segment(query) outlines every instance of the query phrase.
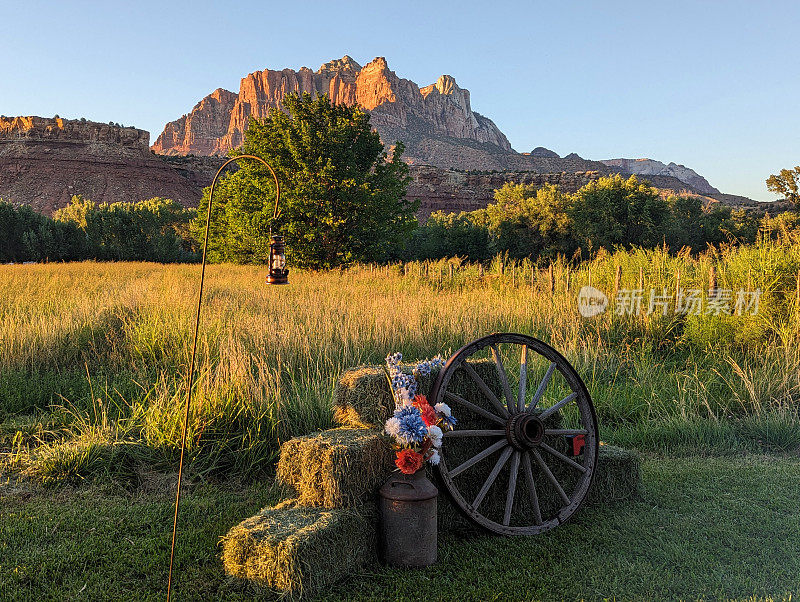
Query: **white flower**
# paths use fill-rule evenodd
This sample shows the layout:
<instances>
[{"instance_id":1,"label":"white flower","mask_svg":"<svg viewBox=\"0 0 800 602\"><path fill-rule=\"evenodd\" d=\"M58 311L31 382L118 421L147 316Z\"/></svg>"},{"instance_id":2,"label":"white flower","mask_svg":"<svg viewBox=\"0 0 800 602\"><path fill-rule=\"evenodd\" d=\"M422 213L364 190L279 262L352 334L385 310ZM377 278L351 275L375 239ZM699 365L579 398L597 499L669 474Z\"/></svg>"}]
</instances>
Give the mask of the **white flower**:
<instances>
[{"instance_id":1,"label":"white flower","mask_svg":"<svg viewBox=\"0 0 800 602\"><path fill-rule=\"evenodd\" d=\"M401 405L404 406L411 405L413 401L409 392L407 388L399 388L396 392L397 399L399 400Z\"/></svg>"},{"instance_id":2,"label":"white flower","mask_svg":"<svg viewBox=\"0 0 800 602\"><path fill-rule=\"evenodd\" d=\"M440 461L440 455L438 451L434 450L429 459L429 462L433 465L438 465Z\"/></svg>"},{"instance_id":3,"label":"white flower","mask_svg":"<svg viewBox=\"0 0 800 602\"><path fill-rule=\"evenodd\" d=\"M428 434L434 447L436 448L440 448L442 444L442 440L443 434L442 430L437 425L432 425L428 427Z\"/></svg>"},{"instance_id":4,"label":"white flower","mask_svg":"<svg viewBox=\"0 0 800 602\"><path fill-rule=\"evenodd\" d=\"M385 430L386 434L393 437L399 436L401 424L399 418L393 417L387 420L385 424Z\"/></svg>"},{"instance_id":5,"label":"white flower","mask_svg":"<svg viewBox=\"0 0 800 602\"><path fill-rule=\"evenodd\" d=\"M434 407L436 412L445 416L451 416L451 408L447 404L443 403L436 403Z\"/></svg>"}]
</instances>

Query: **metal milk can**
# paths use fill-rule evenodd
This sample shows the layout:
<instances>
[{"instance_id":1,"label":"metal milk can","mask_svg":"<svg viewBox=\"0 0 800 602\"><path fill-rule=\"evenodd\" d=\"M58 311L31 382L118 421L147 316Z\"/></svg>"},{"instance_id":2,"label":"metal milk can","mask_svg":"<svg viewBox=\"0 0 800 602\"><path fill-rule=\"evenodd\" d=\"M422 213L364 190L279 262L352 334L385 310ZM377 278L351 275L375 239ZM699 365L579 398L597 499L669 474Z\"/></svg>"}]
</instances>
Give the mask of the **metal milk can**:
<instances>
[{"instance_id":1,"label":"metal milk can","mask_svg":"<svg viewBox=\"0 0 800 602\"><path fill-rule=\"evenodd\" d=\"M382 560L391 566L404 567L423 567L435 563L437 556L437 503L438 489L427 479L424 468L411 475L395 472L379 490L379 543Z\"/></svg>"}]
</instances>

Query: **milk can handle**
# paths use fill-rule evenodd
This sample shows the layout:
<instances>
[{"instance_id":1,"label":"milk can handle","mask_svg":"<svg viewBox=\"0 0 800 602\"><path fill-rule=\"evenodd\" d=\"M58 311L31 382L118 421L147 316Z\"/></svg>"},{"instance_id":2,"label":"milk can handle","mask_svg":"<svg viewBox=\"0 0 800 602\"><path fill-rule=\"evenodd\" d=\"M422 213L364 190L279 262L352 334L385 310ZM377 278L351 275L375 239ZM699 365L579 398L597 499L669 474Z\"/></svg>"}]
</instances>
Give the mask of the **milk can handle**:
<instances>
[{"instance_id":1,"label":"milk can handle","mask_svg":"<svg viewBox=\"0 0 800 602\"><path fill-rule=\"evenodd\" d=\"M402 481L394 481L390 484L392 488L399 486L410 487L411 489L415 489L415 487L413 483L406 482Z\"/></svg>"}]
</instances>

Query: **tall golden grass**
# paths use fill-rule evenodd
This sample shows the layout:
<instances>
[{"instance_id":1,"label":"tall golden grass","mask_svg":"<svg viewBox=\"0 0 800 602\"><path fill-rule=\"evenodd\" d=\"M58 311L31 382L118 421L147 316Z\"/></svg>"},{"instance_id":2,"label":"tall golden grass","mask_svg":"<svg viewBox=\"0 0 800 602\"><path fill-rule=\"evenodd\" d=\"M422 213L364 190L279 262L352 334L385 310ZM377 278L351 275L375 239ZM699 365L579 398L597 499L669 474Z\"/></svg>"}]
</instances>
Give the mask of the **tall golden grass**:
<instances>
[{"instance_id":1,"label":"tall golden grass","mask_svg":"<svg viewBox=\"0 0 800 602\"><path fill-rule=\"evenodd\" d=\"M491 266L464 265L458 260L388 266L358 266L344 271L291 273L289 286L266 286L262 267L213 265L208 268L200 338L197 386L189 439L195 469L250 474L270 469L280 441L330 425L332 387L343 370L356 365L381 363L388 352L401 351L408 359L447 354L475 338L496 331L525 332L551 343L573 362L589 386L605 429L662 421L712 420L793 411L800 397L800 315L797 298L800 245L764 241L755 246L709 251L697 257L658 250L605 253L575 268L560 260L552 268L552 279L546 267L496 258ZM0 266L0 445L21 437L31 444L32 467L57 472L87 451L80 441L105 441L107 449L93 452L125 466L144 461L171 463L179 437L199 273L198 265L88 263ZM589 283L613 296L618 266L621 270L620 288L675 292L677 288L707 290L713 265L718 288L762 290L759 314L752 316L617 315L613 310L587 320L578 314L577 291Z\"/></svg>"}]
</instances>

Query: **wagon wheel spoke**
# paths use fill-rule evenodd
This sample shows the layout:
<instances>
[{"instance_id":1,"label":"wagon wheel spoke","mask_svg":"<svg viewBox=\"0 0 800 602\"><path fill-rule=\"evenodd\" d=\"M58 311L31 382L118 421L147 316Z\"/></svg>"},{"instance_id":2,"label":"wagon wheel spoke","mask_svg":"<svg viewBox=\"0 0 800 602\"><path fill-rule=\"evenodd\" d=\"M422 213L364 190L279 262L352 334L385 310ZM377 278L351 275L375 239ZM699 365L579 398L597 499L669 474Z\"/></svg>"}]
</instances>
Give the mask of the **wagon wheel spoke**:
<instances>
[{"instance_id":1,"label":"wagon wheel spoke","mask_svg":"<svg viewBox=\"0 0 800 602\"><path fill-rule=\"evenodd\" d=\"M479 388L492 405L498 410L503 417L509 417L509 413L505 406L501 403L497 397L489 388L484 381L467 362L463 362L461 365L473 381Z\"/></svg>"},{"instance_id":2,"label":"wagon wheel spoke","mask_svg":"<svg viewBox=\"0 0 800 602\"><path fill-rule=\"evenodd\" d=\"M489 430L455 430L446 432L443 436L447 438L470 437L483 437L506 436L506 430L492 429Z\"/></svg>"},{"instance_id":3,"label":"wagon wheel spoke","mask_svg":"<svg viewBox=\"0 0 800 602\"><path fill-rule=\"evenodd\" d=\"M545 435L561 435L568 436L583 435L587 435L589 432L585 429L545 429L544 432Z\"/></svg>"},{"instance_id":4,"label":"wagon wheel spoke","mask_svg":"<svg viewBox=\"0 0 800 602\"><path fill-rule=\"evenodd\" d=\"M531 465L529 454L523 454L522 457L523 470L526 482L528 487L531 504L533 508L535 524L540 526L543 522L536 488Z\"/></svg>"},{"instance_id":5,"label":"wagon wheel spoke","mask_svg":"<svg viewBox=\"0 0 800 602\"><path fill-rule=\"evenodd\" d=\"M490 345L490 347L494 360L499 380L500 380L506 402L507 408L509 413L514 413L516 405L502 361L502 357L498 348L496 345Z\"/></svg>"},{"instance_id":6,"label":"wagon wheel spoke","mask_svg":"<svg viewBox=\"0 0 800 602\"><path fill-rule=\"evenodd\" d=\"M535 449L530 450L530 451L539 466L558 493L565 505L569 505L571 500L564 490L559 482L555 477L550 469L544 461L539 452Z\"/></svg>"},{"instance_id":7,"label":"wagon wheel spoke","mask_svg":"<svg viewBox=\"0 0 800 602\"><path fill-rule=\"evenodd\" d=\"M587 469L579 463L558 451L546 444L543 442L538 446L563 462L581 472L581 473L585 473Z\"/></svg>"},{"instance_id":8,"label":"wagon wheel spoke","mask_svg":"<svg viewBox=\"0 0 800 602\"><path fill-rule=\"evenodd\" d=\"M499 424L505 425L506 420L468 401L460 396L450 392L445 392L446 399L460 404L471 411Z\"/></svg>"},{"instance_id":9,"label":"wagon wheel spoke","mask_svg":"<svg viewBox=\"0 0 800 602\"><path fill-rule=\"evenodd\" d=\"M454 477L496 451L501 448L508 445L507 441L501 440L495 443L491 446L480 452L448 472L450 476Z\"/></svg>"},{"instance_id":10,"label":"wagon wheel spoke","mask_svg":"<svg viewBox=\"0 0 800 602\"><path fill-rule=\"evenodd\" d=\"M495 464L491 472L483 484L479 492L472 503L473 508L477 510L494 482L513 451L511 447L507 446Z\"/></svg>"},{"instance_id":11,"label":"wagon wheel spoke","mask_svg":"<svg viewBox=\"0 0 800 602\"><path fill-rule=\"evenodd\" d=\"M521 452L514 450L510 469L509 484L506 499L503 521L503 525L508 526L510 523L511 515L513 510L514 498L516 490L517 479L520 463Z\"/></svg>"},{"instance_id":12,"label":"wagon wheel spoke","mask_svg":"<svg viewBox=\"0 0 800 602\"><path fill-rule=\"evenodd\" d=\"M518 400L517 409L522 412L525 408L525 405L527 381L527 352L528 348L527 345L523 345L521 350L520 371L518 394Z\"/></svg>"},{"instance_id":13,"label":"wagon wheel spoke","mask_svg":"<svg viewBox=\"0 0 800 602\"><path fill-rule=\"evenodd\" d=\"M555 404L551 407L543 411L539 416L540 420L544 420L567 404L576 399L578 394L574 392L569 395Z\"/></svg>"},{"instance_id":14,"label":"wagon wheel spoke","mask_svg":"<svg viewBox=\"0 0 800 602\"><path fill-rule=\"evenodd\" d=\"M535 409L549 383L557 366L556 362L551 362L544 377L540 383L534 395L531 403L528 407L529 411Z\"/></svg>"}]
</instances>

